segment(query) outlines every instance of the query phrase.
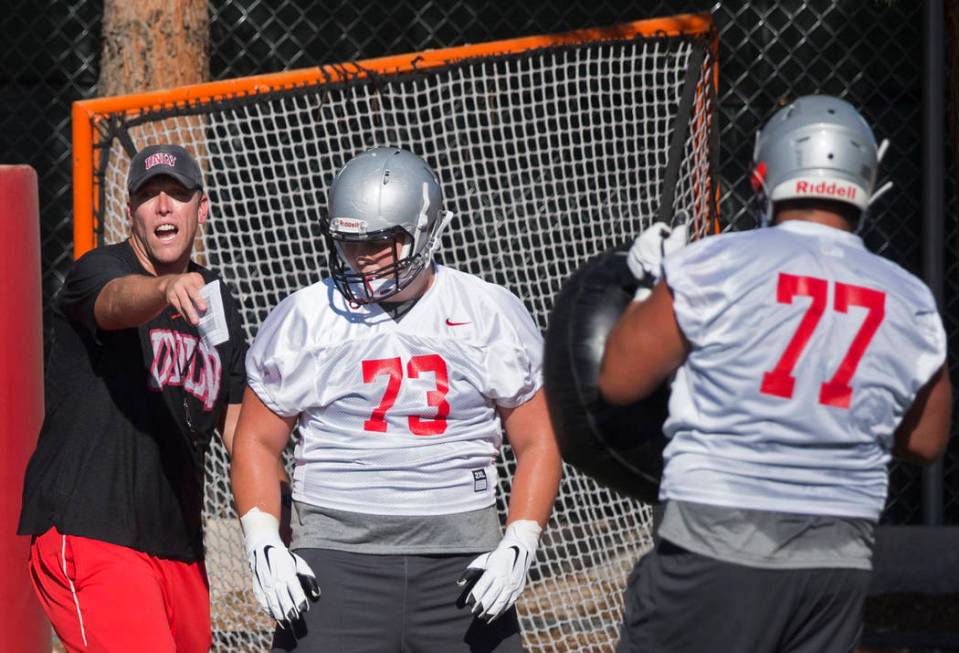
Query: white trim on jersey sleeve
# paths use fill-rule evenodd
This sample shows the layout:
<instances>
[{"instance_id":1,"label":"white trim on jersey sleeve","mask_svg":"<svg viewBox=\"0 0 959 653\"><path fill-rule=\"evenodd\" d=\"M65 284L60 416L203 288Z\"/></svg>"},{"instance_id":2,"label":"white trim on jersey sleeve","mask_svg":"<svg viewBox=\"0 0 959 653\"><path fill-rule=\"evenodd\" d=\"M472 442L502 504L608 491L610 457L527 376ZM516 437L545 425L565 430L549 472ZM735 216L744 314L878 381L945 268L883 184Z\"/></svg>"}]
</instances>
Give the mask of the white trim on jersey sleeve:
<instances>
[{"instance_id":1,"label":"white trim on jersey sleeve","mask_svg":"<svg viewBox=\"0 0 959 653\"><path fill-rule=\"evenodd\" d=\"M507 408L514 408L528 402L543 385L542 361L543 355L543 337L525 306L515 295L505 288L491 284L487 286L494 291L488 294L497 304L490 326L489 341L486 358L487 396L495 401L497 405Z\"/></svg>"},{"instance_id":2,"label":"white trim on jersey sleeve","mask_svg":"<svg viewBox=\"0 0 959 653\"><path fill-rule=\"evenodd\" d=\"M246 368L248 385L271 411L282 417L292 417L298 415L311 404L315 394L314 358L307 350L307 339L312 331L309 319L298 309L306 297L314 294L315 287L310 287L291 295L274 308L261 326L246 356Z\"/></svg>"}]
</instances>

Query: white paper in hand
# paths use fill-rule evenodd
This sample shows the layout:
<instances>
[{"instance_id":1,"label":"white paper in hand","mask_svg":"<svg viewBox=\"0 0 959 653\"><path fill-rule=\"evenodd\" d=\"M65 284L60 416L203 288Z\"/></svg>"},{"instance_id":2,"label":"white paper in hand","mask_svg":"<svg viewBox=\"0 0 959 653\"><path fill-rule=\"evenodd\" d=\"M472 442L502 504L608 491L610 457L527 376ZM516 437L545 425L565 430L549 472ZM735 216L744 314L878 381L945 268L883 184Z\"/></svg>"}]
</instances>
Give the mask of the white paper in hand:
<instances>
[{"instance_id":1,"label":"white paper in hand","mask_svg":"<svg viewBox=\"0 0 959 653\"><path fill-rule=\"evenodd\" d=\"M208 347L213 347L230 339L220 288L220 281L216 280L203 286L199 291L207 304L207 309L200 317L198 328L201 337Z\"/></svg>"}]
</instances>

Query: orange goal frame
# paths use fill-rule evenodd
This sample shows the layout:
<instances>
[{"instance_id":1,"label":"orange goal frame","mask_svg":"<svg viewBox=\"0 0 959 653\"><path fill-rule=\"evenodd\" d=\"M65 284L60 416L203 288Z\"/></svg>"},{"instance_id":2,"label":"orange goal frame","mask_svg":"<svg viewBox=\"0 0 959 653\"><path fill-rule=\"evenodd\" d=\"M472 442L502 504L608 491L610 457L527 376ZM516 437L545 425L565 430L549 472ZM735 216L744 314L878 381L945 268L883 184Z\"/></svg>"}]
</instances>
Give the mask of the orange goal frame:
<instances>
[{"instance_id":1,"label":"orange goal frame","mask_svg":"<svg viewBox=\"0 0 959 653\"><path fill-rule=\"evenodd\" d=\"M94 134L98 123L107 115L122 113L133 115L144 109L162 109L195 102L213 101L228 97L254 94L318 83L331 83L345 79L365 76L368 72L393 74L427 69L466 59L521 52L539 48L642 37L692 36L707 39L715 61L718 54L718 37L709 14L703 13L636 21L605 28L591 28L556 34L524 37L413 53L388 56L344 64L329 65L199 84L129 95L98 98L74 102L72 106L74 247L75 259L96 246L98 180L94 173ZM718 66L714 66L713 90L718 89ZM718 184L715 184L715 203L718 209Z\"/></svg>"}]
</instances>

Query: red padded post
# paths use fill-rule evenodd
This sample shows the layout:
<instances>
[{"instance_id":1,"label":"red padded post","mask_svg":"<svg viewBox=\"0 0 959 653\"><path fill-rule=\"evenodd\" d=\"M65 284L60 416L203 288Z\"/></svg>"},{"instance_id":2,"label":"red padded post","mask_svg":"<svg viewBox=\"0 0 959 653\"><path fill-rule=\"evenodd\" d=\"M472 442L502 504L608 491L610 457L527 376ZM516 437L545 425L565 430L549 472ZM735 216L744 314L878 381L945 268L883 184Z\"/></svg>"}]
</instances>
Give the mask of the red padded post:
<instances>
[{"instance_id":1,"label":"red padded post","mask_svg":"<svg viewBox=\"0 0 959 653\"><path fill-rule=\"evenodd\" d=\"M34 449L43 417L42 299L37 175L32 167L23 165L0 165L0 315L0 461L0 598L4 607L0 612L0 650L19 651L27 653L50 653L50 626L32 589L28 573L29 537L15 535L19 515L24 472L29 458Z\"/></svg>"}]
</instances>

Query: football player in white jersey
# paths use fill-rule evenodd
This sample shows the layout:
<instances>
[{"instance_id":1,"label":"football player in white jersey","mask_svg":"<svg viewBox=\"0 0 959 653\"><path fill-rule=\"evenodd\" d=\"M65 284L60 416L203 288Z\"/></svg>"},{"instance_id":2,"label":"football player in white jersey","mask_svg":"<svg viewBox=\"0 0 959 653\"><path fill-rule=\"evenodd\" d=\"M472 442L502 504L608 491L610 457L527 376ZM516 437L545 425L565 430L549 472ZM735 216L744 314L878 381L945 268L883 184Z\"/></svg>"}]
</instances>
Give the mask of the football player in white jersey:
<instances>
[{"instance_id":1,"label":"football player in white jersey","mask_svg":"<svg viewBox=\"0 0 959 653\"><path fill-rule=\"evenodd\" d=\"M925 284L892 262L866 251L856 232L874 192L879 149L868 125L853 107L836 97L807 96L776 112L758 136L754 185L766 203L765 229L708 237L681 249L682 238L661 225L639 236L629 256L635 275L661 277L648 299L631 304L609 335L601 369L600 388L607 401L624 405L646 395L673 374L660 498L665 507L656 549L640 561L630 578L619 651L849 652L859 637L876 524L886 499L890 455L925 464L941 456L949 434L951 388L945 364L946 339L933 295Z\"/></svg>"},{"instance_id":2,"label":"football player in white jersey","mask_svg":"<svg viewBox=\"0 0 959 653\"><path fill-rule=\"evenodd\" d=\"M281 301L262 325L247 357L249 383L235 437L232 472L233 486L259 602L278 622L274 651L522 651L515 607L559 486L561 462L542 394L542 337L521 301L505 289L431 261L448 218L437 176L421 158L399 148L378 147L352 158L332 181L324 224L332 276ZM295 428L291 554L282 543L276 526L282 500L275 479L276 464ZM503 427L517 459L504 535L496 511L497 470Z\"/></svg>"}]
</instances>

